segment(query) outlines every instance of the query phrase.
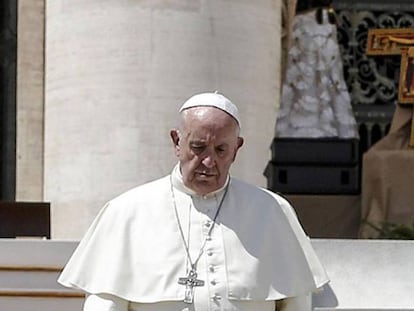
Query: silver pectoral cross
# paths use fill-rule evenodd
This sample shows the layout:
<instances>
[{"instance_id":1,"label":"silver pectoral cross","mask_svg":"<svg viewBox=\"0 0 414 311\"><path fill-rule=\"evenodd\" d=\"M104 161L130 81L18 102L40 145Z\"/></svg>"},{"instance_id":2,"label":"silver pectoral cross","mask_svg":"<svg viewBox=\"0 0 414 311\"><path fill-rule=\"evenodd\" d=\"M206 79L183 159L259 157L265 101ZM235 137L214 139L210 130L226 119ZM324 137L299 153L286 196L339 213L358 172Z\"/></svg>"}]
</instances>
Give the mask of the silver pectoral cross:
<instances>
[{"instance_id":1,"label":"silver pectoral cross","mask_svg":"<svg viewBox=\"0 0 414 311\"><path fill-rule=\"evenodd\" d=\"M194 287L199 286L204 286L204 281L202 280L197 279L197 275L196 271L194 269L190 270L187 277L180 277L177 284L186 285L184 302L189 304L193 303L194 293Z\"/></svg>"}]
</instances>

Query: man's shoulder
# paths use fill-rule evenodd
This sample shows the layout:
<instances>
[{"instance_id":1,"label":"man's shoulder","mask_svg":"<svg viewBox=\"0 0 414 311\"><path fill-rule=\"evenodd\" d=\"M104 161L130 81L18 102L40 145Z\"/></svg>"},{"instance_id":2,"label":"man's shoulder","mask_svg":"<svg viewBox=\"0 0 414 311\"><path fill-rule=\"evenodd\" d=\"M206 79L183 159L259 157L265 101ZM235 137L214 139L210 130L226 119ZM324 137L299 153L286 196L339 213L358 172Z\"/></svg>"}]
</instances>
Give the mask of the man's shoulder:
<instances>
[{"instance_id":1,"label":"man's shoulder","mask_svg":"<svg viewBox=\"0 0 414 311\"><path fill-rule=\"evenodd\" d=\"M153 200L169 191L170 184L169 182L170 180L169 175L158 179L150 181L141 185L135 187L122 193L114 198L109 202L114 203L122 203L134 201L144 201L149 199Z\"/></svg>"},{"instance_id":2,"label":"man's shoulder","mask_svg":"<svg viewBox=\"0 0 414 311\"><path fill-rule=\"evenodd\" d=\"M287 208L289 211L292 207L291 204L282 194L276 193L272 191L265 188L253 185L242 180L236 178L232 178L232 185L236 195L241 202L254 202L254 206L277 206L282 208L285 212Z\"/></svg>"},{"instance_id":3,"label":"man's shoulder","mask_svg":"<svg viewBox=\"0 0 414 311\"><path fill-rule=\"evenodd\" d=\"M234 189L238 192L238 195L248 196L252 196L253 195L259 197L275 199L279 202L285 201L285 199L279 194L271 191L265 188L251 184L247 182L236 178L232 178L232 185Z\"/></svg>"}]
</instances>

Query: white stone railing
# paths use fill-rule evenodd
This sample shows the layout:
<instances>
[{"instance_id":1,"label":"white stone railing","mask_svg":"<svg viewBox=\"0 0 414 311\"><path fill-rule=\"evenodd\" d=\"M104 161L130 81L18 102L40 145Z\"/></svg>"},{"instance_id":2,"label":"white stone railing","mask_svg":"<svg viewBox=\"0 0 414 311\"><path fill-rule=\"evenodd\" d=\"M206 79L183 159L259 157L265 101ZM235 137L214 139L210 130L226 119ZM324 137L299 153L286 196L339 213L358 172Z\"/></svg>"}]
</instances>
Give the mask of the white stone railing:
<instances>
[{"instance_id":1,"label":"white stone railing","mask_svg":"<svg viewBox=\"0 0 414 311\"><path fill-rule=\"evenodd\" d=\"M339 240L321 239L311 241L331 280L322 292L313 297L314 310L322 311L337 310L346 311L350 310L357 311L362 310L366 311L375 310L414 310L414 241L368 240Z\"/></svg>"}]
</instances>

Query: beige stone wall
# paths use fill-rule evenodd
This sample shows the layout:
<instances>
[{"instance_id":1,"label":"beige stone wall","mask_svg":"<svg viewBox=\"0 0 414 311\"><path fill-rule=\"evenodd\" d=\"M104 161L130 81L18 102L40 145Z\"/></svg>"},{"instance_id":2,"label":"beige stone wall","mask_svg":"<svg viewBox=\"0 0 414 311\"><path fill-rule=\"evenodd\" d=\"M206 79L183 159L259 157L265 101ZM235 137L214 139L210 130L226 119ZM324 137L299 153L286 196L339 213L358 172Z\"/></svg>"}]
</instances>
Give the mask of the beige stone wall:
<instances>
[{"instance_id":1,"label":"beige stone wall","mask_svg":"<svg viewBox=\"0 0 414 311\"><path fill-rule=\"evenodd\" d=\"M16 142L16 201L39 201L43 200L43 121L44 97L44 0L18 0L18 34L17 75Z\"/></svg>"},{"instance_id":2,"label":"beige stone wall","mask_svg":"<svg viewBox=\"0 0 414 311\"><path fill-rule=\"evenodd\" d=\"M103 204L112 197L134 186L169 173L175 161L168 133L170 128L175 125L176 113L183 100L194 93L217 90L224 93L239 105L246 143L233 170L234 175L259 185L266 185L263 171L269 159L279 93L280 27L280 1L200 0L148 1L90 0L47 0L45 117L44 198L52 203L52 234L54 238L79 238Z\"/></svg>"}]
</instances>

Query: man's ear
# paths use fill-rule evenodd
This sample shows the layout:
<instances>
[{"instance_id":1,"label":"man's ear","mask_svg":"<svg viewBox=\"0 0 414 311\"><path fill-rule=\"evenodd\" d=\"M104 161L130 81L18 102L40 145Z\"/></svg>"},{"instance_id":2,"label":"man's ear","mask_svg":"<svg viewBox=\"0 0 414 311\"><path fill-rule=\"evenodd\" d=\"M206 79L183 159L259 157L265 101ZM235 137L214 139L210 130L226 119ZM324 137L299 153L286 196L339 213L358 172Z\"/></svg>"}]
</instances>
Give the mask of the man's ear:
<instances>
[{"instance_id":1,"label":"man's ear","mask_svg":"<svg viewBox=\"0 0 414 311\"><path fill-rule=\"evenodd\" d=\"M176 129L172 129L170 132L170 136L174 146L176 153L180 150L179 142L180 138L179 131Z\"/></svg>"},{"instance_id":2,"label":"man's ear","mask_svg":"<svg viewBox=\"0 0 414 311\"><path fill-rule=\"evenodd\" d=\"M244 139L242 137L238 137L238 149L243 146L244 142Z\"/></svg>"},{"instance_id":3,"label":"man's ear","mask_svg":"<svg viewBox=\"0 0 414 311\"><path fill-rule=\"evenodd\" d=\"M244 139L242 137L238 137L237 140L237 146L234 152L233 158L233 162L235 161L238 150L241 148L244 143Z\"/></svg>"}]
</instances>

